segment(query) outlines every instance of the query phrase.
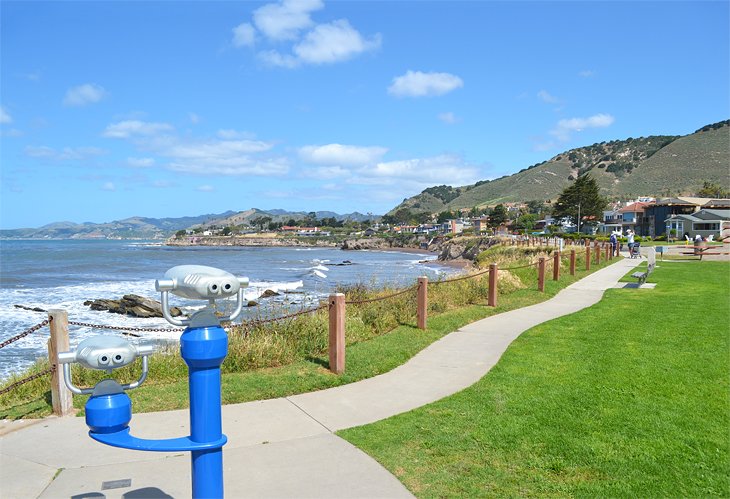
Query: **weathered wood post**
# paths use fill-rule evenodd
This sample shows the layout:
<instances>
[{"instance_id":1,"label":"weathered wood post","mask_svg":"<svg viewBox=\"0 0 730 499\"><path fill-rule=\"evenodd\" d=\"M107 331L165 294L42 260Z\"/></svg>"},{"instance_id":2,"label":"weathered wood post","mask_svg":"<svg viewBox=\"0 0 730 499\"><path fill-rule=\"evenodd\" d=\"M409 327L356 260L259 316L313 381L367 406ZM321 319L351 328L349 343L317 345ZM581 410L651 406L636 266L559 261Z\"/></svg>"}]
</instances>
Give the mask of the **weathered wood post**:
<instances>
[{"instance_id":1,"label":"weathered wood post","mask_svg":"<svg viewBox=\"0 0 730 499\"><path fill-rule=\"evenodd\" d=\"M65 385L65 378L62 367L58 361L58 353L69 351L70 347L68 329L68 316L67 311L58 309L52 309L49 312L50 326L50 338L48 341L48 351L50 365L55 367L51 377L51 391L52 407L53 413L59 416L64 416L72 414L73 410L72 394Z\"/></svg>"},{"instance_id":2,"label":"weathered wood post","mask_svg":"<svg viewBox=\"0 0 730 499\"><path fill-rule=\"evenodd\" d=\"M545 258L540 256L538 266L538 291L544 292L545 270Z\"/></svg>"},{"instance_id":3,"label":"weathered wood post","mask_svg":"<svg viewBox=\"0 0 730 499\"><path fill-rule=\"evenodd\" d=\"M586 244L585 249L586 257L585 268L587 271L590 270L591 249L588 244Z\"/></svg>"},{"instance_id":4,"label":"weathered wood post","mask_svg":"<svg viewBox=\"0 0 730 499\"><path fill-rule=\"evenodd\" d=\"M345 369L345 295L341 293L336 293L329 296L329 362L330 370L336 374L341 374Z\"/></svg>"},{"instance_id":5,"label":"weathered wood post","mask_svg":"<svg viewBox=\"0 0 730 499\"><path fill-rule=\"evenodd\" d=\"M427 326L428 292L428 279L426 276L418 277L417 302L417 328L424 330L428 327Z\"/></svg>"},{"instance_id":6,"label":"weathered wood post","mask_svg":"<svg viewBox=\"0 0 730 499\"><path fill-rule=\"evenodd\" d=\"M570 260L570 273L571 275L575 275L576 269L576 251L575 249L571 249Z\"/></svg>"},{"instance_id":7,"label":"weathered wood post","mask_svg":"<svg viewBox=\"0 0 730 499\"><path fill-rule=\"evenodd\" d=\"M559 251L554 252L553 263L553 279L554 281L558 281L560 277L560 267L561 263L560 256L561 256Z\"/></svg>"},{"instance_id":8,"label":"weathered wood post","mask_svg":"<svg viewBox=\"0 0 730 499\"><path fill-rule=\"evenodd\" d=\"M497 284L498 268L496 263L491 263L489 269L489 281L488 304L489 306L496 307L497 305Z\"/></svg>"},{"instance_id":9,"label":"weathered wood post","mask_svg":"<svg viewBox=\"0 0 730 499\"><path fill-rule=\"evenodd\" d=\"M594 243L595 247L595 258L596 264L599 264L600 262L601 250L599 243L596 242Z\"/></svg>"},{"instance_id":10,"label":"weathered wood post","mask_svg":"<svg viewBox=\"0 0 730 499\"><path fill-rule=\"evenodd\" d=\"M607 260L611 260L613 256L612 253L612 251L610 251L610 244L606 245L604 242L605 255L605 259Z\"/></svg>"}]
</instances>

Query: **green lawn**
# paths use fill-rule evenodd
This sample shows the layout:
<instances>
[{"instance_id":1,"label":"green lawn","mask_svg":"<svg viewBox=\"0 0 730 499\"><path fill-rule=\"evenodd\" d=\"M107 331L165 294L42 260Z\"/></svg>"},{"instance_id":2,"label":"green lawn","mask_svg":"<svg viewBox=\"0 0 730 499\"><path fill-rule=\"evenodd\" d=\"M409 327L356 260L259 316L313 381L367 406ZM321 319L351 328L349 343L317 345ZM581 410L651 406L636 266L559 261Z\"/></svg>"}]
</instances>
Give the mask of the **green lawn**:
<instances>
[{"instance_id":1,"label":"green lawn","mask_svg":"<svg viewBox=\"0 0 730 499\"><path fill-rule=\"evenodd\" d=\"M600 303L583 311L534 327L517 339L490 373L468 389L423 408L370 425L343 431L339 434L370 454L399 478L415 495L428 497L543 496L624 497L730 497L730 371L727 364L730 357L730 265L721 261L660 264L648 281L658 283L655 289L611 289Z\"/></svg>"}]
</instances>

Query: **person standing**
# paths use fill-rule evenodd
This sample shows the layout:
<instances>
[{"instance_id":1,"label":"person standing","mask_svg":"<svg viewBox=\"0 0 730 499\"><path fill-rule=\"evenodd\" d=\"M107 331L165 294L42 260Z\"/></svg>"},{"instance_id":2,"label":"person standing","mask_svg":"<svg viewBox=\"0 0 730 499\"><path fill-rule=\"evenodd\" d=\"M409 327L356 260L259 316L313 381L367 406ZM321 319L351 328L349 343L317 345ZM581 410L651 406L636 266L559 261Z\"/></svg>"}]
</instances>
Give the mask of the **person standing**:
<instances>
[{"instance_id":1,"label":"person standing","mask_svg":"<svg viewBox=\"0 0 730 499\"><path fill-rule=\"evenodd\" d=\"M627 234L627 244L629 251L630 257L634 259L634 232L630 229L628 229Z\"/></svg>"}]
</instances>

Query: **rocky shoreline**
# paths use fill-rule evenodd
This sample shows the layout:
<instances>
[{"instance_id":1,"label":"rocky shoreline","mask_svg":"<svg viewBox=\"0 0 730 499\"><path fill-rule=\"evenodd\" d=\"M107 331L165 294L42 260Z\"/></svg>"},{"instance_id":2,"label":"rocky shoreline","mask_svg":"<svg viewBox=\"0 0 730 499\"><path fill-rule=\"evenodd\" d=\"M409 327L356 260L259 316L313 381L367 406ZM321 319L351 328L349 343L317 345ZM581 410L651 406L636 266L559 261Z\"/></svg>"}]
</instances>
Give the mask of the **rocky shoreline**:
<instances>
[{"instance_id":1,"label":"rocky shoreline","mask_svg":"<svg viewBox=\"0 0 730 499\"><path fill-rule=\"evenodd\" d=\"M337 248L349 251L367 250L384 251L397 251L417 253L438 253L438 259L439 263L455 262L459 266L467 266L474 263L479 253L498 243L498 239L489 237L457 237L452 239L440 238L430 238L415 235L403 237L385 238L379 237L357 238L347 239L341 242L336 240L268 237L203 236L199 237L172 238L168 240L166 244L172 246L213 246L272 247L314 247Z\"/></svg>"}]
</instances>

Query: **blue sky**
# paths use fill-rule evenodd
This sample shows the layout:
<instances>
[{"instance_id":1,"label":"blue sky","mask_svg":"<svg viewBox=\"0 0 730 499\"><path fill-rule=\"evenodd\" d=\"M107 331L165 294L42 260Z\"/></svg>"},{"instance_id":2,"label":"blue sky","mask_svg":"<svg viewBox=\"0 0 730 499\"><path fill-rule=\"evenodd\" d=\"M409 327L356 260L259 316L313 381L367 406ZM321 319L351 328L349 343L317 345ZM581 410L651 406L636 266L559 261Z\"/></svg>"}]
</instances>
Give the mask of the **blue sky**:
<instances>
[{"instance_id":1,"label":"blue sky","mask_svg":"<svg viewBox=\"0 0 730 499\"><path fill-rule=\"evenodd\" d=\"M102 222L134 216L173 217L251 208L385 213L402 200L436 184L463 185L512 173L571 148L608 140L659 134L689 134L703 125L730 118L729 2L537 2L441 1L419 2L287 1L279 2L1 2L0 85L0 157L2 172L0 228L34 227L60 220Z\"/></svg>"}]
</instances>

